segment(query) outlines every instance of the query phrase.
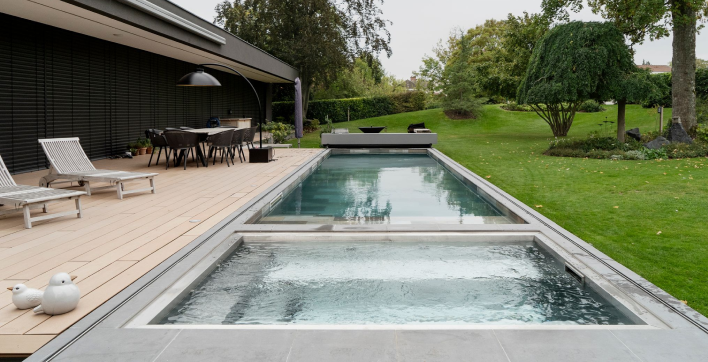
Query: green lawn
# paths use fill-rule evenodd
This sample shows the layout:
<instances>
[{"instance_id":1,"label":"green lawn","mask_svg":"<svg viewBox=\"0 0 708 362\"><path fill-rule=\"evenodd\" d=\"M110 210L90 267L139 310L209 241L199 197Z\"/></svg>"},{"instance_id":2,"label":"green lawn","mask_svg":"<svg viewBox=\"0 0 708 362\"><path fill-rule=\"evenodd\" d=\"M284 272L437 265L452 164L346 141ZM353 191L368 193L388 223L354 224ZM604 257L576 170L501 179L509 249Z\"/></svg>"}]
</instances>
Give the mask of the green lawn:
<instances>
[{"instance_id":1,"label":"green lawn","mask_svg":"<svg viewBox=\"0 0 708 362\"><path fill-rule=\"evenodd\" d=\"M438 109L375 118L336 124L357 133L359 126L388 126L388 132L404 132L408 124L422 122L439 135L439 142L435 147L477 174L487 177L490 181L528 205L536 207L538 211L676 297L687 301L690 306L708 316L708 181L708 159L637 161L616 161L551 157L542 155L552 137L551 129L534 113L502 111L498 106L487 106L479 120L451 121ZM569 137L578 137L600 128L599 122L616 119L616 106L606 106L607 112L577 115ZM630 105L627 111L627 128L639 127L643 131L656 130L658 116L654 111ZM309 133L302 140L303 147L319 147L319 133ZM670 113L665 113L665 119L670 119Z\"/></svg>"}]
</instances>

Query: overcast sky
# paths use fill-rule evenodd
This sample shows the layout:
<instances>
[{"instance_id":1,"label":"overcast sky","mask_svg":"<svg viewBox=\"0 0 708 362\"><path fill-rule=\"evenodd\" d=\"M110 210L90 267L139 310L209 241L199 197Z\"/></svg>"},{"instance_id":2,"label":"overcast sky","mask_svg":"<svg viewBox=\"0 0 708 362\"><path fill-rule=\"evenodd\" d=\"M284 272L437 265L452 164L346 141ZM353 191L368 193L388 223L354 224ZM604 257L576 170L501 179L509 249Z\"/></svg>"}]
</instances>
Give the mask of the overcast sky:
<instances>
[{"instance_id":1,"label":"overcast sky","mask_svg":"<svg viewBox=\"0 0 708 362\"><path fill-rule=\"evenodd\" d=\"M438 40L447 37L451 30L455 28L468 29L482 23L487 19L505 19L508 13L519 15L526 11L530 13L539 12L542 0L386 0L382 7L383 17L393 22L388 28L391 34L392 57L388 58L382 55L381 60L387 72L399 78L407 78L420 66L422 57L427 53L431 55L431 50ZM665 38L654 42L648 41L636 47L635 62L640 65L643 59L655 65L666 64L672 60L671 38ZM213 21L215 15L214 6L224 0L170 0L191 12L209 21ZM697 38L697 58L708 59L708 30L704 30ZM587 9L583 12L573 15L573 19L582 20L602 20Z\"/></svg>"}]
</instances>

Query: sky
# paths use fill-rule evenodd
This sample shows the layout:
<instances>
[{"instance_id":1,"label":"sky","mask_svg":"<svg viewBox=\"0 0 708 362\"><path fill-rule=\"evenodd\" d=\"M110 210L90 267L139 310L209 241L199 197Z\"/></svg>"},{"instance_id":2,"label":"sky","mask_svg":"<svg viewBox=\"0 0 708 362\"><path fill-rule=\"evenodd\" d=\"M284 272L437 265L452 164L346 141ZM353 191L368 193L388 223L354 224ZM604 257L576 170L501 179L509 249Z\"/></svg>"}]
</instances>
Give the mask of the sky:
<instances>
[{"instance_id":1,"label":"sky","mask_svg":"<svg viewBox=\"0 0 708 362\"><path fill-rule=\"evenodd\" d=\"M452 30L457 28L466 30L482 23L488 19L506 19L508 14L520 15L525 11L532 13L540 12L541 0L385 0L382 7L384 19L390 20L393 24L388 26L391 36L391 46L393 53L390 58L386 58L385 54L381 54L380 59L386 72L400 79L407 79L422 64L421 60L426 54L432 54L431 50L440 39L446 39ZM644 59L654 65L668 64L672 57L671 37L651 42L646 40L642 45L635 46L635 63L641 64ZM213 21L215 14L214 7L224 0L169 0L208 21ZM698 58L708 59L708 28L698 34L696 54ZM586 8L583 12L572 15L572 19L586 21L603 20Z\"/></svg>"}]
</instances>

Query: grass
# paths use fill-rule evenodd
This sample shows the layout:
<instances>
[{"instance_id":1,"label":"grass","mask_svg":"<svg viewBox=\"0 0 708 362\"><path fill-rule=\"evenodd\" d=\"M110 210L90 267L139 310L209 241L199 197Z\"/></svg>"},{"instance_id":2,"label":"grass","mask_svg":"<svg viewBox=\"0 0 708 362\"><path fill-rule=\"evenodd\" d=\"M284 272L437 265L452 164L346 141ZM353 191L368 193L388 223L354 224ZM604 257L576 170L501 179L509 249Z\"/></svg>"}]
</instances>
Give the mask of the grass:
<instances>
[{"instance_id":1,"label":"grass","mask_svg":"<svg viewBox=\"0 0 708 362\"><path fill-rule=\"evenodd\" d=\"M440 136L436 148L538 211L616 260L705 315L708 315L708 223L705 218L708 207L708 159L636 161L618 161L551 157L543 155L552 137L551 129L534 113L502 111L498 106L486 106L478 120L451 121L438 109L381 117L335 124L355 132L359 126L388 126L388 132L405 132L407 124L423 122ZM599 130L601 121L616 119L616 106L606 106L607 112L578 114L568 137L581 137L592 131ZM639 127L644 132L658 129L656 111L628 105L627 114L627 128ZM309 133L302 140L302 147L319 147L319 133ZM665 120L671 119L670 113L665 113ZM607 133L614 133L609 127Z\"/></svg>"}]
</instances>

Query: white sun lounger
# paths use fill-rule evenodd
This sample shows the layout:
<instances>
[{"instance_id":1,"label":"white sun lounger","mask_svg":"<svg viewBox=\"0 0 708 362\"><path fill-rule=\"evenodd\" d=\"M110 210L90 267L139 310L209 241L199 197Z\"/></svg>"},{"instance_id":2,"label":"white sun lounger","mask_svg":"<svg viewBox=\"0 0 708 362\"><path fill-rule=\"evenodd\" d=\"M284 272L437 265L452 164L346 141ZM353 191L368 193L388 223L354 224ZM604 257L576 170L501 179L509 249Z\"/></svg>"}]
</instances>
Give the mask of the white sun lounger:
<instances>
[{"instance_id":1,"label":"white sun lounger","mask_svg":"<svg viewBox=\"0 0 708 362\"><path fill-rule=\"evenodd\" d=\"M24 220L25 228L30 229L33 221L38 221L56 218L76 214L78 218L82 218L80 196L87 194L82 191L60 190L42 187L23 185L18 185L17 186L0 156L0 204L9 205L14 205L14 209L10 210L0 211L0 215L22 211L24 214ZM75 200L76 210L69 211L55 214L32 218L30 215L30 209L42 206L44 213L48 213L47 204L56 202L72 200Z\"/></svg>"},{"instance_id":2,"label":"white sun lounger","mask_svg":"<svg viewBox=\"0 0 708 362\"><path fill-rule=\"evenodd\" d=\"M118 199L123 199L124 195L140 192L149 191L156 193L154 178L159 173L145 173L95 169L83 150L79 142L79 138L59 138L55 139L40 139L39 141L51 165L49 174L40 179L40 186L48 187L54 180L62 180L77 181L85 187L86 192L90 197L92 190L89 182L107 182L111 186L93 188L93 191L116 187ZM139 179L148 179L151 187L126 191L123 184L128 181L138 180Z\"/></svg>"}]
</instances>

